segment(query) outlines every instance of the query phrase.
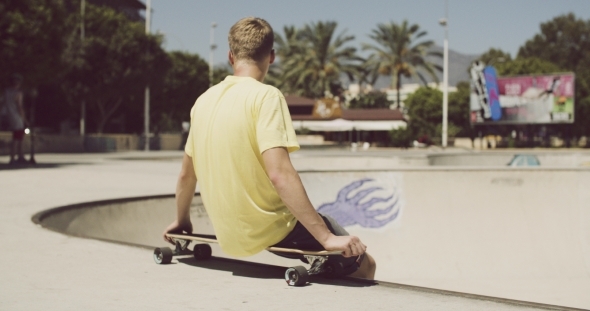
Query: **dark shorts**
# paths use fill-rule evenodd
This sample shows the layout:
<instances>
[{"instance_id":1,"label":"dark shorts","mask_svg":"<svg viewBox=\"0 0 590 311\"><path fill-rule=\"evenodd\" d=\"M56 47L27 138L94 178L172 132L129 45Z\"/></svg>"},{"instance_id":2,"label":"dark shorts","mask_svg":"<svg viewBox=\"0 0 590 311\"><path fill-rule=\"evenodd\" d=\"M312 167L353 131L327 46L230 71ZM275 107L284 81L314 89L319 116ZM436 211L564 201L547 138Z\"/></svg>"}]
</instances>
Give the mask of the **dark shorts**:
<instances>
[{"instance_id":1,"label":"dark shorts","mask_svg":"<svg viewBox=\"0 0 590 311\"><path fill-rule=\"evenodd\" d=\"M25 133L24 129L20 130L13 131L13 140L23 140Z\"/></svg>"},{"instance_id":2,"label":"dark shorts","mask_svg":"<svg viewBox=\"0 0 590 311\"><path fill-rule=\"evenodd\" d=\"M314 251L319 251L324 250L323 246L318 242L300 222L298 222L292 231L280 242L274 245L276 247L289 248ZM341 262L344 268L340 274L343 275L348 275L358 270L364 256L359 256L347 258L341 256L329 256L328 262ZM320 214L330 231L337 236L347 236L350 234L334 220L331 217ZM291 255L274 253L277 255L289 258L301 258L301 255Z\"/></svg>"}]
</instances>

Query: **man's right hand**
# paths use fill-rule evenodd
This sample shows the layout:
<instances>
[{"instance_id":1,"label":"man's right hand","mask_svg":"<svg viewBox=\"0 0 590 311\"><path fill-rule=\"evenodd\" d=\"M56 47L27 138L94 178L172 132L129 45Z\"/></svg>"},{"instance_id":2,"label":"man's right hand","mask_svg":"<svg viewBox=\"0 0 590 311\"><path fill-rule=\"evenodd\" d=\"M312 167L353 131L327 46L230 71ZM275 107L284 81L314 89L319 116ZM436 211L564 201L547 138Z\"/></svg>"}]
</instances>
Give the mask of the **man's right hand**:
<instances>
[{"instance_id":1,"label":"man's right hand","mask_svg":"<svg viewBox=\"0 0 590 311\"><path fill-rule=\"evenodd\" d=\"M171 238L169 238L165 235L168 233L181 233L185 232L189 234L193 233L193 227L191 222L190 219L185 221L180 221L176 220L167 227L163 233L163 236L164 240L172 244L174 244L174 243Z\"/></svg>"},{"instance_id":2,"label":"man's right hand","mask_svg":"<svg viewBox=\"0 0 590 311\"><path fill-rule=\"evenodd\" d=\"M359 256L365 253L367 247L362 243L358 237L354 236L337 236L332 234L323 244L324 248L330 251L342 251L344 257L348 257Z\"/></svg>"}]
</instances>

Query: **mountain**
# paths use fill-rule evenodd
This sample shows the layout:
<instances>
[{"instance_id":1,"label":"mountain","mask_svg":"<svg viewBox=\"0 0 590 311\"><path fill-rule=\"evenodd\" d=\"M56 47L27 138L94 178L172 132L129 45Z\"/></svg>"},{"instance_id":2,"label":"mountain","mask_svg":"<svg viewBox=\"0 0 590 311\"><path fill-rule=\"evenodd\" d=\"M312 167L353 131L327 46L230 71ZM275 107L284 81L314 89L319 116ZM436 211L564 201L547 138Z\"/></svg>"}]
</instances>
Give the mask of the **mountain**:
<instances>
[{"instance_id":1,"label":"mountain","mask_svg":"<svg viewBox=\"0 0 590 311\"><path fill-rule=\"evenodd\" d=\"M478 59L480 55L475 55L463 54L449 49L449 86L455 86L458 82L465 81L469 81L470 77L469 76L468 70L472 63L474 61ZM373 87L377 89L389 88L391 84L391 76L380 76ZM443 58L431 57L426 58L432 62L441 66L443 66ZM423 83L418 79L407 79L402 77L402 84L415 83ZM443 52L443 48L439 46L433 46L431 50ZM439 79L439 83L443 81L442 72L438 72L437 75ZM432 82L428 75L423 75L427 78L428 82Z\"/></svg>"}]
</instances>

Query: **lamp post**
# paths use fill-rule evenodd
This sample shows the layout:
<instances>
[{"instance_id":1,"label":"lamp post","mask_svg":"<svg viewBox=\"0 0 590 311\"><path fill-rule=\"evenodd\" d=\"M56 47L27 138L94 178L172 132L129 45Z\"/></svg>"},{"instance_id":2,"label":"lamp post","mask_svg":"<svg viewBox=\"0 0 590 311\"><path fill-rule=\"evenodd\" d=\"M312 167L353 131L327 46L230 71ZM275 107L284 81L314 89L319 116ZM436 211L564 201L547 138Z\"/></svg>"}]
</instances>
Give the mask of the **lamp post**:
<instances>
[{"instance_id":1,"label":"lamp post","mask_svg":"<svg viewBox=\"0 0 590 311\"><path fill-rule=\"evenodd\" d=\"M216 50L216 45L214 42L214 29L215 29L217 25L214 21L211 25L210 32L210 44L209 65L209 79L210 81L209 86L212 86L213 74L213 59L214 55L213 55L215 48Z\"/></svg>"},{"instance_id":2,"label":"lamp post","mask_svg":"<svg viewBox=\"0 0 590 311\"><path fill-rule=\"evenodd\" d=\"M145 88L144 99L144 138L145 136L144 148L145 152L150 150L150 135L149 131L150 119L150 89L148 84ZM150 34L151 12L151 0L146 0L146 21L145 28L146 34Z\"/></svg>"},{"instance_id":3,"label":"lamp post","mask_svg":"<svg viewBox=\"0 0 590 311\"><path fill-rule=\"evenodd\" d=\"M447 148L448 127L448 0L445 0L445 17L439 20L440 25L444 27L445 35L444 41L443 70L443 96L442 131L442 147Z\"/></svg>"},{"instance_id":4,"label":"lamp post","mask_svg":"<svg viewBox=\"0 0 590 311\"><path fill-rule=\"evenodd\" d=\"M85 39L85 0L81 0L81 9L80 7L81 12L80 29L81 46L83 49L83 43ZM80 135L83 136L85 135L85 124L86 108L85 101L86 100L82 99L81 104L80 125Z\"/></svg>"}]
</instances>

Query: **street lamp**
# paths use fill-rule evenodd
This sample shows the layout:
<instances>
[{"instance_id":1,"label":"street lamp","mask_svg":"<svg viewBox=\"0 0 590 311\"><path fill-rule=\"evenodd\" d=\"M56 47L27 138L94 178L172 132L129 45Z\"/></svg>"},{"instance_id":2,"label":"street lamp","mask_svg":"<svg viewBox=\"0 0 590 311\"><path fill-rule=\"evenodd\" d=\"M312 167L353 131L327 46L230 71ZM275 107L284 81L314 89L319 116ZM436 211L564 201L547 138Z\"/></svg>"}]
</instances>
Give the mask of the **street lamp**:
<instances>
[{"instance_id":1,"label":"street lamp","mask_svg":"<svg viewBox=\"0 0 590 311\"><path fill-rule=\"evenodd\" d=\"M214 29L215 29L217 25L214 21L211 25L210 32L210 45L209 66L209 79L210 81L209 86L212 86L213 74L213 53L217 46L214 42Z\"/></svg>"},{"instance_id":2,"label":"street lamp","mask_svg":"<svg viewBox=\"0 0 590 311\"><path fill-rule=\"evenodd\" d=\"M144 148L145 152L150 150L150 135L149 131L150 121L150 89L148 84L145 88L144 99L145 99L144 104L144 138L145 136ZM146 34L150 35L151 13L151 0L146 0L146 21L145 28Z\"/></svg>"},{"instance_id":3,"label":"street lamp","mask_svg":"<svg viewBox=\"0 0 590 311\"><path fill-rule=\"evenodd\" d=\"M444 41L443 70L443 105L442 128L442 147L447 148L448 127L448 0L445 0L445 18L439 19L439 24L444 27L445 35Z\"/></svg>"},{"instance_id":4,"label":"street lamp","mask_svg":"<svg viewBox=\"0 0 590 311\"><path fill-rule=\"evenodd\" d=\"M81 48L83 48L83 45L85 37L85 0L82 0L80 10L81 10L80 29ZM83 98L81 102L80 121L80 135L83 136L85 135L85 130L86 126L85 122L86 116L86 104L84 99Z\"/></svg>"}]
</instances>

